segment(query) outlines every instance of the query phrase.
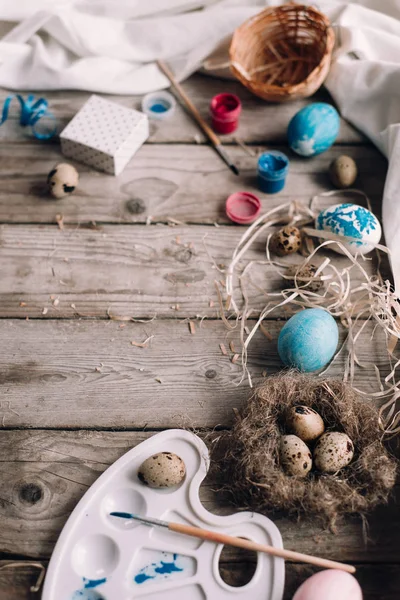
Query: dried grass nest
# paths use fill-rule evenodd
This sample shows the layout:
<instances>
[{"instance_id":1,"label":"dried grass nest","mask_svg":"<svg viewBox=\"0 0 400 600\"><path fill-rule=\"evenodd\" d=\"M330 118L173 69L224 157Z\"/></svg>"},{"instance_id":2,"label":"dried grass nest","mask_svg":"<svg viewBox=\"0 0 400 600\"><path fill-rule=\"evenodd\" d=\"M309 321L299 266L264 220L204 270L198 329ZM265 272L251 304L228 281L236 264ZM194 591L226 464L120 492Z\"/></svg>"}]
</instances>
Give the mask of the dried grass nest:
<instances>
[{"instance_id":1,"label":"dried grass nest","mask_svg":"<svg viewBox=\"0 0 400 600\"><path fill-rule=\"evenodd\" d=\"M252 395L224 441L226 445L222 466L228 482L226 488L232 495L235 506L262 512L283 510L298 516L319 517L323 524L334 530L337 519L340 515L355 513L366 514L380 504L386 503L396 478L397 460L389 455L382 444L377 412L371 405L361 400L352 387L338 380L320 378L289 371L269 377ZM354 460L337 474L319 474L313 471L305 478L287 475L280 466L279 443L282 434L289 433L285 428L285 414L290 407L300 404L309 406L316 410L324 420L327 430L343 431L352 439L355 449Z\"/></svg>"}]
</instances>

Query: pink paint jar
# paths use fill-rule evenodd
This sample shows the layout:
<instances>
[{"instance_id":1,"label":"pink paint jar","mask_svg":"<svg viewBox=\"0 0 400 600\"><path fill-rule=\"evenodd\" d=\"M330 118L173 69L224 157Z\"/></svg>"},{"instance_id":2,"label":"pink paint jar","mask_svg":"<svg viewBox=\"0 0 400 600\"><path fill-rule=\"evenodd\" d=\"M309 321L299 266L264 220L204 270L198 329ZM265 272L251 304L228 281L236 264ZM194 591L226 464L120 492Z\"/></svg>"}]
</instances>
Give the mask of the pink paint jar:
<instances>
[{"instance_id":1,"label":"pink paint jar","mask_svg":"<svg viewBox=\"0 0 400 600\"><path fill-rule=\"evenodd\" d=\"M221 93L212 98L210 105L210 109L212 118L212 127L217 133L226 134L231 133L237 129L240 115L242 109L240 99L235 95L227 93Z\"/></svg>"}]
</instances>

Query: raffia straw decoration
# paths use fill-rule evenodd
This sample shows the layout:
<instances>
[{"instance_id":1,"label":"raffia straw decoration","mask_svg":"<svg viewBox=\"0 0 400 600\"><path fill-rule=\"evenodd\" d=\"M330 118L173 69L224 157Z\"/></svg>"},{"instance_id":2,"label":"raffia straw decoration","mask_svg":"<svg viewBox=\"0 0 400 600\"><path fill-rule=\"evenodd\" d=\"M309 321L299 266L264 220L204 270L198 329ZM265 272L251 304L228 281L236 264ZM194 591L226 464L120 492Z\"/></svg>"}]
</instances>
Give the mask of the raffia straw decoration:
<instances>
[{"instance_id":1,"label":"raffia straw decoration","mask_svg":"<svg viewBox=\"0 0 400 600\"><path fill-rule=\"evenodd\" d=\"M400 302L389 281L383 281L380 274L369 275L364 266L368 258L350 254L343 244L345 238L326 232L317 231L311 227L319 211L314 208L317 197L313 197L309 206L295 202L287 203L271 210L258 218L245 232L234 250L230 263L226 270L225 291L230 300L230 315L225 315L221 289L218 293L221 318L229 330L240 328L242 374L241 383L246 376L252 387L252 378L248 366L248 349L262 322L273 315L277 308L288 307L300 309L322 307L341 323L347 332L346 340L332 360L333 363L339 354L344 355L345 366L343 380L353 385L357 369L367 369L374 373L377 381L377 391L366 392L355 390L361 395L377 400L381 406L379 413L379 424L384 435L393 436L400 432L400 411L397 407L397 401L400 396L400 380L396 370L400 367L400 359L394 355L394 341L400 338ZM271 256L269 245L274 226L288 224L294 224L315 237L315 243L320 238L325 238L298 267L298 271L310 264L320 263L314 277L322 280L326 286L317 293L310 290L309 282L287 274L287 264L280 262ZM275 270L289 284L284 290L263 292L267 304L260 310L251 306L250 290L254 288L251 273L255 264L262 264ZM360 337L368 323L374 324L373 337L382 332L386 339L388 376L383 376L377 365L371 362L363 362L359 357ZM266 258L248 262L243 270L239 273L239 264L243 264L247 251L261 235L266 240ZM326 249L336 245L340 247L349 262L343 267L337 267L325 253ZM350 194L362 196L369 206L369 201L365 194L357 189L324 193L319 196ZM384 245L376 245L377 251L390 253ZM240 300L234 286L238 281L241 294ZM320 375L324 374L329 370L328 366ZM250 319L256 318L255 325Z\"/></svg>"},{"instance_id":2,"label":"raffia straw decoration","mask_svg":"<svg viewBox=\"0 0 400 600\"><path fill-rule=\"evenodd\" d=\"M310 96L321 86L328 73L334 44L334 34L327 17L311 6L288 4L267 9L252 17L240 26L234 33L230 49L231 70L244 86L258 96L269 101L278 102Z\"/></svg>"},{"instance_id":3,"label":"raffia straw decoration","mask_svg":"<svg viewBox=\"0 0 400 600\"><path fill-rule=\"evenodd\" d=\"M229 492L236 507L264 512L284 510L295 516L304 515L309 518L318 518L322 524L334 530L339 515L359 513L363 516L380 504L387 502L389 494L396 480L397 461L387 453L380 439L377 411L368 403L361 400L352 387L338 380L321 378L290 371L269 377L255 391L246 404L241 414L237 414L233 429L222 437L224 456L216 465L222 469L227 482L224 490ZM321 474L314 470L305 478L295 477L286 474L280 463L279 450L281 434L289 433L286 428L286 414L291 407L298 404L310 406L320 414L328 430L343 431L353 440L355 451L354 460L337 474Z\"/></svg>"}]
</instances>

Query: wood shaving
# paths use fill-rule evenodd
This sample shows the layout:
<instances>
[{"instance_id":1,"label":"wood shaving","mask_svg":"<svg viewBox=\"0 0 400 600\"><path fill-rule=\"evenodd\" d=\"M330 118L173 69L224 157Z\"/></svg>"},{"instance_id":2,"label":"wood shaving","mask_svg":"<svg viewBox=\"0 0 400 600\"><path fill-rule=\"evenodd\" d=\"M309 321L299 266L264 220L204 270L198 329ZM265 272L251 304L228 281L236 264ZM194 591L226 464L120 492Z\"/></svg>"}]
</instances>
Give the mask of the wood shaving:
<instances>
[{"instance_id":1,"label":"wood shaving","mask_svg":"<svg viewBox=\"0 0 400 600\"><path fill-rule=\"evenodd\" d=\"M191 334L194 335L195 335L196 331L195 323L193 321L189 321L189 329Z\"/></svg>"},{"instance_id":2,"label":"wood shaving","mask_svg":"<svg viewBox=\"0 0 400 600\"><path fill-rule=\"evenodd\" d=\"M154 337L154 335L153 335L151 336L150 336L145 340L142 342L131 341L131 345L137 347L141 348L145 348Z\"/></svg>"},{"instance_id":3,"label":"wood shaving","mask_svg":"<svg viewBox=\"0 0 400 600\"><path fill-rule=\"evenodd\" d=\"M240 355L238 354L233 354L235 355L231 358L231 361L234 365L238 360Z\"/></svg>"},{"instance_id":4,"label":"wood shaving","mask_svg":"<svg viewBox=\"0 0 400 600\"><path fill-rule=\"evenodd\" d=\"M260 323L260 329L264 336L270 341L274 340L273 339L273 337L263 324L264 323Z\"/></svg>"},{"instance_id":5,"label":"wood shaving","mask_svg":"<svg viewBox=\"0 0 400 600\"><path fill-rule=\"evenodd\" d=\"M224 344L222 343L220 343L219 346L221 351L224 356L228 355L228 353Z\"/></svg>"},{"instance_id":6,"label":"wood shaving","mask_svg":"<svg viewBox=\"0 0 400 600\"><path fill-rule=\"evenodd\" d=\"M175 226L177 225L181 226L185 226L186 224L183 222L178 220L171 217L167 217L167 221L169 225Z\"/></svg>"},{"instance_id":7,"label":"wood shaving","mask_svg":"<svg viewBox=\"0 0 400 600\"><path fill-rule=\"evenodd\" d=\"M55 298L53 302L53 306L57 307L59 304L59 298Z\"/></svg>"},{"instance_id":8,"label":"wood shaving","mask_svg":"<svg viewBox=\"0 0 400 600\"><path fill-rule=\"evenodd\" d=\"M247 146L239 137L235 136L234 139L235 142L244 150L246 154L250 156L255 157L257 156L257 152Z\"/></svg>"},{"instance_id":9,"label":"wood shaving","mask_svg":"<svg viewBox=\"0 0 400 600\"><path fill-rule=\"evenodd\" d=\"M152 317L148 319L137 319L133 317L127 316L123 316L113 315L110 313L110 309L108 308L106 312L107 315L110 320L117 321L126 321L141 323L150 323L154 321L157 317L156 313L153 317Z\"/></svg>"},{"instance_id":10,"label":"wood shaving","mask_svg":"<svg viewBox=\"0 0 400 600\"><path fill-rule=\"evenodd\" d=\"M63 230L64 228L64 216L61 214L57 214L55 218L57 224L60 230Z\"/></svg>"},{"instance_id":11,"label":"wood shaving","mask_svg":"<svg viewBox=\"0 0 400 600\"><path fill-rule=\"evenodd\" d=\"M231 341L230 340L229 347L231 351L231 352L235 353L235 350L234 343L235 342Z\"/></svg>"},{"instance_id":12,"label":"wood shaving","mask_svg":"<svg viewBox=\"0 0 400 600\"><path fill-rule=\"evenodd\" d=\"M46 315L48 312L48 308L46 307L44 307L42 311L42 315Z\"/></svg>"}]
</instances>

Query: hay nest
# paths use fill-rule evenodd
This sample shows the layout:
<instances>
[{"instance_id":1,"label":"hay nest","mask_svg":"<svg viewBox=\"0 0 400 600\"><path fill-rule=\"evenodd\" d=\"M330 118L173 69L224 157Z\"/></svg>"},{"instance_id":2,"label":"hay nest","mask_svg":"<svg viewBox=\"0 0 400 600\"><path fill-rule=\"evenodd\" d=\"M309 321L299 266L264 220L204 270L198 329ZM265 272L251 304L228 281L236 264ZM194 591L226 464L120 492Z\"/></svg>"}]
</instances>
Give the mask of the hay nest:
<instances>
[{"instance_id":1,"label":"hay nest","mask_svg":"<svg viewBox=\"0 0 400 600\"><path fill-rule=\"evenodd\" d=\"M289 371L268 378L252 395L225 441L227 447L223 461L223 468L229 483L226 487L232 495L235 506L260 511L283 510L298 516L318 517L334 530L338 515L357 513L364 515L380 504L387 502L389 493L395 482L397 466L397 460L389 455L382 445L376 410L364 401L361 401L352 387L338 380L318 378ZM337 474L320 474L313 471L305 478L287 475L281 468L279 454L279 445L281 434L289 433L285 428L285 415L288 409L299 404L309 406L318 412L325 422L326 430L344 431L352 440L355 448L354 460Z\"/></svg>"}]
</instances>

